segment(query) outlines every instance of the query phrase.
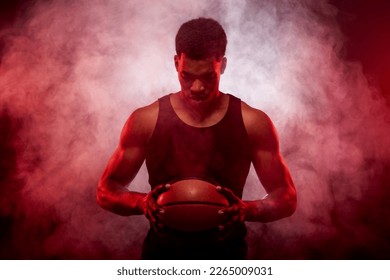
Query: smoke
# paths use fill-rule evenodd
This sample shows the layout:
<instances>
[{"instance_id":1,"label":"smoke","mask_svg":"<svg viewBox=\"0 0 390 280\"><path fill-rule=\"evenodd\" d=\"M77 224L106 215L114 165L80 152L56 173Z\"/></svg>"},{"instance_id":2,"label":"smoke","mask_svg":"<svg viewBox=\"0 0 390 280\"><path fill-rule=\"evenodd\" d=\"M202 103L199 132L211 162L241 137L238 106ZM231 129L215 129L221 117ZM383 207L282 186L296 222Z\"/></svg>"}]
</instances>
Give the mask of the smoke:
<instances>
[{"instance_id":1,"label":"smoke","mask_svg":"<svg viewBox=\"0 0 390 280\"><path fill-rule=\"evenodd\" d=\"M337 9L325 1L242 1L239 6L235 1L149 1L88 1L55 0L35 2L13 27L1 30L3 49L0 68L1 161L0 194L1 258L99 259L138 258L143 239L148 228L147 221L142 217L120 217L99 208L95 202L95 189L99 178L118 141L121 127L134 109L148 104L164 94L179 90L173 65L174 37L180 24L189 19L201 16L216 18L225 27L228 37L228 67L220 82L222 91L233 93L249 104L266 112L275 123L280 137L282 152L294 178L299 198L298 210L293 217L269 224L248 223L250 258L382 258L388 256L390 245L386 238L390 228L384 217L390 213L386 200L389 196L387 170L390 157L389 110L379 92L368 84L358 63L343 61L342 56L343 38L336 21ZM244 193L244 199L259 199L264 193L252 169ZM139 191L148 191L147 170L143 167L129 188Z\"/></svg>"}]
</instances>

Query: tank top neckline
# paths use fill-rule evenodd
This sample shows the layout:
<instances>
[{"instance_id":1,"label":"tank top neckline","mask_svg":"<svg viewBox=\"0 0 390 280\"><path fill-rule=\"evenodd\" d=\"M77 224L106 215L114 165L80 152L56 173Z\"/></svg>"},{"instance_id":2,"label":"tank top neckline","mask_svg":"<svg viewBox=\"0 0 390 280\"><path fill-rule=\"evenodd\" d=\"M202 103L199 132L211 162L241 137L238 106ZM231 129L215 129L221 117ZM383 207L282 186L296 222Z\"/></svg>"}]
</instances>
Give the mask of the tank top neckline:
<instances>
[{"instance_id":1,"label":"tank top neckline","mask_svg":"<svg viewBox=\"0 0 390 280\"><path fill-rule=\"evenodd\" d=\"M225 94L227 95L229 99L228 102L228 106L226 111L222 118L217 122L211 125L207 126L194 126L187 123L181 119L174 109L171 102L171 96L174 94L172 93L167 95L167 104L169 108L174 115L177 120L181 123L188 127L198 129L207 129L215 127L221 124L227 117L232 108L233 99L231 94L227 93Z\"/></svg>"}]
</instances>

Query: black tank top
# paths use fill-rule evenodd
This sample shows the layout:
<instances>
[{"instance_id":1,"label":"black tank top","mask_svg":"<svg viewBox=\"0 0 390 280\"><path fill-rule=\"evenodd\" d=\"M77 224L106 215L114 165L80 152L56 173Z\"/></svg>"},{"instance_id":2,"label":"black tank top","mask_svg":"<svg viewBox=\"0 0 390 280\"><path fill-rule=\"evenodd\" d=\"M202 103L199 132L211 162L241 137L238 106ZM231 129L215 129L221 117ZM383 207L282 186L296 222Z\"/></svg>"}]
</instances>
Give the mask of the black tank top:
<instances>
[{"instance_id":1,"label":"black tank top","mask_svg":"<svg viewBox=\"0 0 390 280\"><path fill-rule=\"evenodd\" d=\"M243 121L241 109L241 100L229 94L229 104L225 116L215 125L200 128L191 126L183 122L174 111L170 101L170 94L159 99L159 111L156 126L147 147L146 158L146 164L149 175L149 182L152 188L160 184L169 183L184 179L196 178L205 180L231 189L238 197L242 197L243 188L250 168L251 158L248 136Z\"/></svg>"}]
</instances>

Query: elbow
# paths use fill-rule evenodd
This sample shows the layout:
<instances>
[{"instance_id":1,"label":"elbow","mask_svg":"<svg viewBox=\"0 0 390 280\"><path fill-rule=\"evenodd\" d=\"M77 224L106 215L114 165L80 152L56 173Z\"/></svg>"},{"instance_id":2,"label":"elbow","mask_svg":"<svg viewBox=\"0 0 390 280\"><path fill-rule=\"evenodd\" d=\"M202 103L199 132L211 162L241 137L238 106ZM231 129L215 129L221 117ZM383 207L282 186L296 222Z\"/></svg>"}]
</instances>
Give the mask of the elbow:
<instances>
[{"instance_id":1,"label":"elbow","mask_svg":"<svg viewBox=\"0 0 390 280\"><path fill-rule=\"evenodd\" d=\"M286 213L285 211L286 217L292 216L295 212L297 208L297 196L295 188L292 188L289 193L286 205Z\"/></svg>"},{"instance_id":2,"label":"elbow","mask_svg":"<svg viewBox=\"0 0 390 280\"><path fill-rule=\"evenodd\" d=\"M285 217L289 217L293 215L295 213L297 206L296 202L294 203L290 203L289 207L286 210Z\"/></svg>"},{"instance_id":3,"label":"elbow","mask_svg":"<svg viewBox=\"0 0 390 280\"><path fill-rule=\"evenodd\" d=\"M96 201L99 206L103 208L104 202L104 198L100 190L98 189L96 192Z\"/></svg>"},{"instance_id":4,"label":"elbow","mask_svg":"<svg viewBox=\"0 0 390 280\"><path fill-rule=\"evenodd\" d=\"M109 202L110 200L107 192L100 182L97 189L96 194L96 201L99 206L104 209L109 209Z\"/></svg>"}]
</instances>

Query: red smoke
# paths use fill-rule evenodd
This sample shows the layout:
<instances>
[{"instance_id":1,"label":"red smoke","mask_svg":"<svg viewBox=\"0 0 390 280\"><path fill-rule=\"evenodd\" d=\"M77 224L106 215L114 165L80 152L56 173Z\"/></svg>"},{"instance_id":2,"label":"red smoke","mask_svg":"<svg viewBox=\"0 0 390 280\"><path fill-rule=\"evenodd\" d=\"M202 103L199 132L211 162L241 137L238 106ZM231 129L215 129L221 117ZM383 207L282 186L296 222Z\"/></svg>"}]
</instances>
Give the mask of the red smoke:
<instances>
[{"instance_id":1,"label":"red smoke","mask_svg":"<svg viewBox=\"0 0 390 280\"><path fill-rule=\"evenodd\" d=\"M137 107L147 105L160 96L179 89L173 64L175 31L183 21L200 16L215 17L225 27L228 37L228 69L221 79L221 89L236 95L251 105L263 110L274 120L280 136L282 151L291 170L298 192L298 211L290 218L269 224L248 224L249 257L255 259L265 258L302 259L390 258L389 198L390 114L385 102L389 100L389 40L382 34L388 34L389 24L384 4L361 4L362 10L352 5L340 5L338 9L325 1L248 1L239 6L233 1L218 1L211 5L206 1L194 1L179 5L166 1L109 1L91 6L88 1L24 1L18 5L3 6L0 23L0 206L0 259L104 259L137 258L148 226L145 217L120 217L99 208L95 202L95 187L104 167L118 140L120 130L129 114ZM252 171L243 195L247 199L256 199L265 194ZM130 187L138 191L148 191L146 170L144 166ZM352 13L362 20L349 20ZM366 43L355 46L361 40Z\"/></svg>"}]
</instances>

